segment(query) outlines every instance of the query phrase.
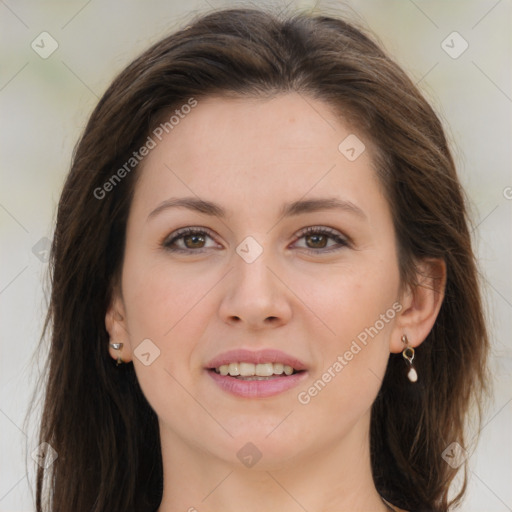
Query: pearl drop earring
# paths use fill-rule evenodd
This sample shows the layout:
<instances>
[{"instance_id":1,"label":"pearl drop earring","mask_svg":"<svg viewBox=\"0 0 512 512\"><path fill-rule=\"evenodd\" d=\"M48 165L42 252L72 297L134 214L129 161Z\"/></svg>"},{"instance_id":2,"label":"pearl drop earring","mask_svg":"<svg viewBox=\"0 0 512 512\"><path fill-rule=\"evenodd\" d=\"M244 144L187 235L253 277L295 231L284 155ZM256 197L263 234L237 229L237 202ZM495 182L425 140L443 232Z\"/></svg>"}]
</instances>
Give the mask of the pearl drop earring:
<instances>
[{"instance_id":1,"label":"pearl drop earring","mask_svg":"<svg viewBox=\"0 0 512 512\"><path fill-rule=\"evenodd\" d=\"M409 346L407 336L403 335L401 339L405 346L402 352L403 357L407 360L410 366L409 370L407 374L408 378L411 382L417 382L418 378L417 372L413 364L414 357L415 355L415 351L413 347Z\"/></svg>"}]
</instances>

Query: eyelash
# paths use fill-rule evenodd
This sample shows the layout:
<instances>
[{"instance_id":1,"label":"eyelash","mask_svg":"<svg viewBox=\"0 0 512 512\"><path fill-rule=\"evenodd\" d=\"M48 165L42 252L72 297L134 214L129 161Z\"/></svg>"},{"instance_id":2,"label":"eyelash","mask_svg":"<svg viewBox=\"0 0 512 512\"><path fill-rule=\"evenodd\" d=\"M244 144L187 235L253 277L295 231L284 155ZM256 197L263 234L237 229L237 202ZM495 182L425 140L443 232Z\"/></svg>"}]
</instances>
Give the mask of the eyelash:
<instances>
[{"instance_id":1,"label":"eyelash","mask_svg":"<svg viewBox=\"0 0 512 512\"><path fill-rule=\"evenodd\" d=\"M311 226L299 232L297 240L309 235L324 235L337 242L338 246L330 249L323 249L299 248L303 251L313 254L322 254L334 252L350 245L349 241L341 236L338 232L330 228L324 227ZM187 236L194 235L205 235L213 239L209 231L203 228L184 228L177 231L165 239L162 243L163 248L169 252L189 254L196 253L202 253L208 250L208 248L192 249L184 249L171 246L176 242Z\"/></svg>"}]
</instances>

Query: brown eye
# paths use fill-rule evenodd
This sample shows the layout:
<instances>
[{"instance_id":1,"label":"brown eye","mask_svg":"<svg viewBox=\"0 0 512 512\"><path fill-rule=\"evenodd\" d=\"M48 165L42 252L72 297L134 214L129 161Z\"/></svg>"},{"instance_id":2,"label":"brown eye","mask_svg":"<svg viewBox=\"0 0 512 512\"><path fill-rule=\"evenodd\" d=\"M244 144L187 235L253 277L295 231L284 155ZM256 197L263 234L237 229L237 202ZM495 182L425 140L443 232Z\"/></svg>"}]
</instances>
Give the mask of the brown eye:
<instances>
[{"instance_id":1,"label":"brown eye","mask_svg":"<svg viewBox=\"0 0 512 512\"><path fill-rule=\"evenodd\" d=\"M309 235L305 236L305 239L311 241L311 244L308 244L308 247L315 249L321 249L326 247L328 239L329 238L322 234L315 234L313 235Z\"/></svg>"},{"instance_id":2,"label":"brown eye","mask_svg":"<svg viewBox=\"0 0 512 512\"><path fill-rule=\"evenodd\" d=\"M211 235L203 229L185 228L174 233L163 242L162 245L164 249L171 252L191 253L200 253L214 247L208 247L207 244L208 239L213 239Z\"/></svg>"},{"instance_id":3,"label":"brown eye","mask_svg":"<svg viewBox=\"0 0 512 512\"><path fill-rule=\"evenodd\" d=\"M193 249L202 248L202 244L206 243L205 242L205 237L199 234L191 234L193 235L188 235L183 237L183 241L185 246L190 249Z\"/></svg>"},{"instance_id":4,"label":"brown eye","mask_svg":"<svg viewBox=\"0 0 512 512\"><path fill-rule=\"evenodd\" d=\"M337 251L350 245L349 241L338 232L337 231L327 227L309 227L298 234L299 240L304 239L305 245L299 246L297 247L314 254L323 254Z\"/></svg>"}]
</instances>

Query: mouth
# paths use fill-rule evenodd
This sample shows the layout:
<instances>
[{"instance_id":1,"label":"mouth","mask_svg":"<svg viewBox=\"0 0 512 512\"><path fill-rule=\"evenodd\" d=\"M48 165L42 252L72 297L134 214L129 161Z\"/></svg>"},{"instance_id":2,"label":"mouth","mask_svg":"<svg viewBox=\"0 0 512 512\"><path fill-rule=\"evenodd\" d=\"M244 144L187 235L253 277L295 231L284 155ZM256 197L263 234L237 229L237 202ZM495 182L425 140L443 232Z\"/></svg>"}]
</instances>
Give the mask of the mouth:
<instances>
[{"instance_id":1,"label":"mouth","mask_svg":"<svg viewBox=\"0 0 512 512\"><path fill-rule=\"evenodd\" d=\"M217 367L208 369L219 375L232 377L238 380L249 381L260 381L286 377L305 371L303 370L298 370L287 364L269 362L256 364L248 362L232 362L227 364L223 364Z\"/></svg>"},{"instance_id":2,"label":"mouth","mask_svg":"<svg viewBox=\"0 0 512 512\"><path fill-rule=\"evenodd\" d=\"M255 352L241 349L229 352L219 356L208 363L205 369L214 382L222 390L231 395L244 398L265 398L280 394L295 386L309 375L305 364L299 360L281 351L269 349Z\"/></svg>"}]
</instances>

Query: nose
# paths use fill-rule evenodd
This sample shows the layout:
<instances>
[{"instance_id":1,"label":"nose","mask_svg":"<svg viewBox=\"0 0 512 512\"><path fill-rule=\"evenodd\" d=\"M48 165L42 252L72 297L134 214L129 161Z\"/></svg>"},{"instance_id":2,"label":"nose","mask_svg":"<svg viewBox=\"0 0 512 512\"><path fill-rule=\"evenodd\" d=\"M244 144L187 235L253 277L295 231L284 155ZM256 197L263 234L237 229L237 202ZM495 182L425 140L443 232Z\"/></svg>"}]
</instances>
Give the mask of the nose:
<instances>
[{"instance_id":1,"label":"nose","mask_svg":"<svg viewBox=\"0 0 512 512\"><path fill-rule=\"evenodd\" d=\"M226 278L224 295L220 305L219 313L223 321L232 325L238 325L255 330L259 330L271 327L278 327L287 324L292 316L291 297L291 292L286 286L276 261L271 261L267 255L270 251L264 251L256 260L249 263L237 254L233 256L234 267Z\"/></svg>"}]
</instances>

